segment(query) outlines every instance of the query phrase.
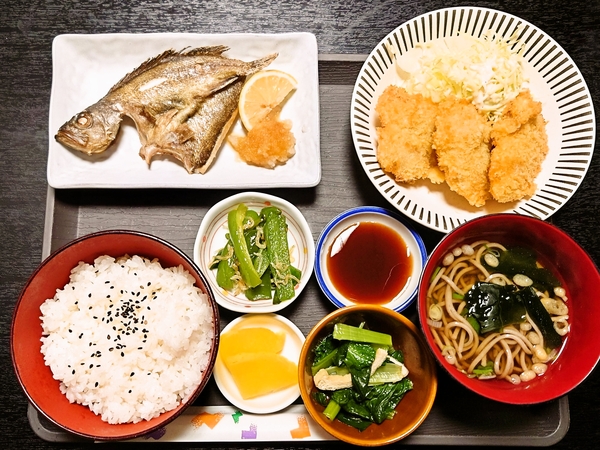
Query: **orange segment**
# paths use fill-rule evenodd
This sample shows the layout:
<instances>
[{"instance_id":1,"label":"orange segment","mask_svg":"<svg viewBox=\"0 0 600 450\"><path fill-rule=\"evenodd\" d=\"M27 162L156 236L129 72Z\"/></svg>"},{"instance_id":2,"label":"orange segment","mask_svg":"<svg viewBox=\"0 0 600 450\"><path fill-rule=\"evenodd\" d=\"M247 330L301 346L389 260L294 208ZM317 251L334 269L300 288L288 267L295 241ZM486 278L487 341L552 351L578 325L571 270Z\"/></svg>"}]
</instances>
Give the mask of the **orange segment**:
<instances>
[{"instance_id":1,"label":"orange segment","mask_svg":"<svg viewBox=\"0 0 600 450\"><path fill-rule=\"evenodd\" d=\"M240 95L239 104L239 114L243 125L248 130L266 117L271 110L282 103L297 86L297 82L293 76L287 73L277 70L265 70L252 75L245 83Z\"/></svg>"}]
</instances>

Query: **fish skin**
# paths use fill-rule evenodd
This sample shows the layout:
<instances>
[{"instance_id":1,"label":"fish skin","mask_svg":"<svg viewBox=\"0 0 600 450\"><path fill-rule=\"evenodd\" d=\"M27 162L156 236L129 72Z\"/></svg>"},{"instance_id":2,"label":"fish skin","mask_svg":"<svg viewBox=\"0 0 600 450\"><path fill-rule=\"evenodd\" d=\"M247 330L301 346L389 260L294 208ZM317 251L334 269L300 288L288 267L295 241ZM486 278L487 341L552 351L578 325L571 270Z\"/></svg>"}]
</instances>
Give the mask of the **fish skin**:
<instances>
[{"instance_id":1,"label":"fish skin","mask_svg":"<svg viewBox=\"0 0 600 450\"><path fill-rule=\"evenodd\" d=\"M240 78L224 88L208 97L201 103L197 112L185 122L185 126L180 126L175 130L164 131L162 126L156 127L160 131L157 136L148 136L148 142L140 149L140 155L149 164L153 156L163 154L174 156L182 162L188 173L205 173L221 147L222 143L237 115L238 102L245 78ZM166 122L171 122L168 117Z\"/></svg>"},{"instance_id":2,"label":"fish skin","mask_svg":"<svg viewBox=\"0 0 600 450\"><path fill-rule=\"evenodd\" d=\"M177 51L170 49L146 61L115 84L103 98L73 117L59 128L55 137L57 141L70 148L90 155L106 150L115 139L124 116L129 116L135 123L142 146L157 145L161 140L174 142L173 133L178 134L180 144L190 141L196 119L192 120L191 126L186 122L198 113L204 101L215 92L221 91L232 83L264 68L276 58L276 53L257 60L248 62L221 56L229 48L225 46L211 46ZM161 137L162 133L171 133L171 138ZM141 156L160 153L141 152ZM170 153L177 158L178 153ZM151 158L145 158L149 164Z\"/></svg>"}]
</instances>

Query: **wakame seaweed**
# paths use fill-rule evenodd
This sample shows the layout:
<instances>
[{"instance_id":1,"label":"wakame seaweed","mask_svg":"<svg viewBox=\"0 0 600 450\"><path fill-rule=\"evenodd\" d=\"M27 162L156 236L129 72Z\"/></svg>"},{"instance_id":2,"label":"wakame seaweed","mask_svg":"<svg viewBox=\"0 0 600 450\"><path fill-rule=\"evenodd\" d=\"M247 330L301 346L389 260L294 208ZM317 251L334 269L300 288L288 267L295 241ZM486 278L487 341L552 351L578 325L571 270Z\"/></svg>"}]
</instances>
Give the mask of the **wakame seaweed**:
<instances>
[{"instance_id":1,"label":"wakame seaweed","mask_svg":"<svg viewBox=\"0 0 600 450\"><path fill-rule=\"evenodd\" d=\"M493 331L501 331L506 326L524 322L527 314L538 327L544 338L545 346L549 348L555 348L561 345L562 339L554 328L552 320L535 291L532 287L518 288L512 285L503 286L488 282L476 282L465 295L466 307L466 317L475 319L480 327L478 333L482 334Z\"/></svg>"},{"instance_id":2,"label":"wakame seaweed","mask_svg":"<svg viewBox=\"0 0 600 450\"><path fill-rule=\"evenodd\" d=\"M548 269L537 266L537 254L531 249L520 247L513 248L509 248L505 251L500 251L498 259L499 263L498 267L492 267L483 261L484 267L490 271L502 273L510 278L517 274L522 274L528 276L533 282L534 287L541 291L552 291L553 288L561 285L559 280Z\"/></svg>"},{"instance_id":3,"label":"wakame seaweed","mask_svg":"<svg viewBox=\"0 0 600 450\"><path fill-rule=\"evenodd\" d=\"M497 284L486 282L476 282L465 295L467 317L473 317L479 324L480 328L479 333L483 334L488 332L501 330L506 326L524 321L526 310L524 305L514 294L517 290L515 286L511 285L502 286Z\"/></svg>"}]
</instances>

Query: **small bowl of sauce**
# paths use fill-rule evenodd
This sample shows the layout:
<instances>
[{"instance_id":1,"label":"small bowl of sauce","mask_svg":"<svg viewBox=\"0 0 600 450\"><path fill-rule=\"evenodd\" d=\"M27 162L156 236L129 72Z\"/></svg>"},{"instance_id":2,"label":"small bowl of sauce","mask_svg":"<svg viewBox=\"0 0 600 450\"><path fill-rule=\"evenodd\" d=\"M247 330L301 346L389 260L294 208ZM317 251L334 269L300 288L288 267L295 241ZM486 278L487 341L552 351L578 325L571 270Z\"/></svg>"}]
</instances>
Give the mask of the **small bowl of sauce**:
<instances>
[{"instance_id":1,"label":"small bowl of sauce","mask_svg":"<svg viewBox=\"0 0 600 450\"><path fill-rule=\"evenodd\" d=\"M372 304L384 306L399 312L407 308L416 297L419 277L427 258L427 253L421 237L403 221L401 216L384 208L367 206L350 209L333 219L323 230L317 242L315 264L315 273L319 286L331 302L339 308L356 304Z\"/></svg>"}]
</instances>

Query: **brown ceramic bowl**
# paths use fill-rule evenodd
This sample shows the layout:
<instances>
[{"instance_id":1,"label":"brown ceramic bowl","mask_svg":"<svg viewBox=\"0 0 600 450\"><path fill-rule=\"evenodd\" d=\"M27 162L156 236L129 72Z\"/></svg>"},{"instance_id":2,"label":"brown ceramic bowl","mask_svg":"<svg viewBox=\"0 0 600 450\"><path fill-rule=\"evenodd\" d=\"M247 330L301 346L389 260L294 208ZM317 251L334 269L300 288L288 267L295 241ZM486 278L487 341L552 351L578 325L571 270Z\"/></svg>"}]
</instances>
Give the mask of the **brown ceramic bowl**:
<instances>
[{"instance_id":1,"label":"brown ceramic bowl","mask_svg":"<svg viewBox=\"0 0 600 450\"><path fill-rule=\"evenodd\" d=\"M20 383L28 399L41 413L58 426L77 435L98 440L110 440L134 438L151 432L167 424L179 415L198 397L211 376L217 354L219 339L219 317L218 308L204 276L190 258L174 246L159 238L141 232L117 230L111 230L87 235L72 241L46 258L28 280L19 297L13 317L11 333L11 350L14 369ZM158 258L163 268L181 265L195 278L195 284L207 295L212 312L213 334L208 364L200 383L187 401L151 420L125 424L109 424L93 413L88 407L69 402L59 389L59 381L55 380L49 367L45 365L40 342L42 335L40 304L54 296L57 289L62 288L68 283L71 269L81 261L92 263L96 257L103 255L118 257L125 254L144 256L151 259Z\"/></svg>"},{"instance_id":2,"label":"brown ceramic bowl","mask_svg":"<svg viewBox=\"0 0 600 450\"><path fill-rule=\"evenodd\" d=\"M386 307L374 305L358 305L344 307L336 310L328 315L315 325L308 335L303 346L299 361L299 382L302 399L311 417L332 436L350 444L362 446L379 446L393 443L406 437L418 428L430 412L437 390L436 365L427 344L414 324L402 315ZM394 348L403 350L405 360L405 364L409 371L409 378L414 382L414 388L406 394L397 407L397 412L393 419L385 420L381 425L373 424L361 432L336 420L332 422L322 414L323 407L314 401L311 394L315 389L311 369L314 355L312 350L320 340L332 332L335 323L344 323L356 326L364 322L373 330L391 334Z\"/></svg>"}]
</instances>

